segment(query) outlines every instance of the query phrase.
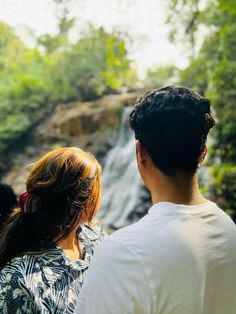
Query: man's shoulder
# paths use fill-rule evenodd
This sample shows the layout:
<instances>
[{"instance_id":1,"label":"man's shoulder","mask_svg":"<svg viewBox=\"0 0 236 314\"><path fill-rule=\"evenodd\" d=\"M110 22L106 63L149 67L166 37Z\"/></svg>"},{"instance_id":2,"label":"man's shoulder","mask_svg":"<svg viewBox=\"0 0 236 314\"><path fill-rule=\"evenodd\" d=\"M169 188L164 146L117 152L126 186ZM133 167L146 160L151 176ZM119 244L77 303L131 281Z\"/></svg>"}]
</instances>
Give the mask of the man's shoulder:
<instances>
[{"instance_id":1,"label":"man's shoulder","mask_svg":"<svg viewBox=\"0 0 236 314\"><path fill-rule=\"evenodd\" d=\"M129 242L132 240L135 242L145 241L145 239L149 239L155 234L156 238L161 234L163 229L169 221L175 219L170 210L166 216L165 213L166 209L162 210L162 205L158 205L158 208L156 208L157 204L152 206L151 207L146 215L136 222L126 227L124 227L114 232L109 238L109 239L120 242L124 243Z\"/></svg>"},{"instance_id":2,"label":"man's shoulder","mask_svg":"<svg viewBox=\"0 0 236 314\"><path fill-rule=\"evenodd\" d=\"M171 254L178 255L175 248L179 248L179 252L189 246L189 242L196 240L196 238L205 238L210 241L211 240L210 235L215 232L220 228L222 229L229 239L235 238L235 226L230 218L213 202L208 202L200 206L178 206L175 204L159 204L152 207L147 215L137 222L127 227L122 228L108 237L108 241L115 242L114 246L119 243L122 246L137 252L142 255L149 254L158 258L160 251L163 257L166 254Z\"/></svg>"},{"instance_id":3,"label":"man's shoulder","mask_svg":"<svg viewBox=\"0 0 236 314\"><path fill-rule=\"evenodd\" d=\"M107 242L109 246L115 250L119 247L119 250L126 250L126 252L134 253L131 255L142 254L149 248L151 244L151 240L153 236L158 237L159 230L158 229L158 224L155 225L151 223L151 217L148 215L146 215L137 222L130 225L126 227L121 228L110 235L104 242Z\"/></svg>"},{"instance_id":4,"label":"man's shoulder","mask_svg":"<svg viewBox=\"0 0 236 314\"><path fill-rule=\"evenodd\" d=\"M142 237L143 235L144 230L147 229L147 223L148 219L147 215L143 217L143 218L136 222L128 226L122 228L116 231L109 236L109 239L113 241L120 242L124 243L125 240L128 240L134 238Z\"/></svg>"}]
</instances>

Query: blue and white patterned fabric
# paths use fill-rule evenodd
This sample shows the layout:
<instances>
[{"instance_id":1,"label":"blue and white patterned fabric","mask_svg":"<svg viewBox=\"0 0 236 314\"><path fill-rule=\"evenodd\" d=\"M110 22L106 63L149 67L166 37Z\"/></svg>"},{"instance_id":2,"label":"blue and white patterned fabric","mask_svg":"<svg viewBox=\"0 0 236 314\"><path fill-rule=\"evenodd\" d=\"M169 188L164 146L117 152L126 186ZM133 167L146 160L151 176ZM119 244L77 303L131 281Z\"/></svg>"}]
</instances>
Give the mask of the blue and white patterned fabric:
<instances>
[{"instance_id":1,"label":"blue and white patterned fabric","mask_svg":"<svg viewBox=\"0 0 236 314\"><path fill-rule=\"evenodd\" d=\"M53 248L45 253L38 255L25 255L21 257L14 258L11 262L7 263L0 273L0 313L7 314L19 314L28 313L32 314L39 313L55 313L60 314L65 313L69 314L74 312L77 298L83 282L95 248L99 244L106 234L105 230L100 224L93 228L83 225L82 230L78 235L79 241L82 247L84 258L83 260L72 260L65 254L63 250L58 247Z\"/></svg>"}]
</instances>

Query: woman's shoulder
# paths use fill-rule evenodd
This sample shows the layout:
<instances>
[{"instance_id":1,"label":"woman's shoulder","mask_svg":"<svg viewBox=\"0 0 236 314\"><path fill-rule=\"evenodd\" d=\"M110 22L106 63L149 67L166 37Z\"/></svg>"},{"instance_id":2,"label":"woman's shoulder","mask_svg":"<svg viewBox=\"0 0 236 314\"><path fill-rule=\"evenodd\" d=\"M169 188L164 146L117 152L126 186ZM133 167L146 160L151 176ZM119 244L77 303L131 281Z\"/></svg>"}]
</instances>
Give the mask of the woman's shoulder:
<instances>
[{"instance_id":1,"label":"woman's shoulder","mask_svg":"<svg viewBox=\"0 0 236 314\"><path fill-rule=\"evenodd\" d=\"M11 260L7 262L5 266L1 269L1 272L7 271L11 269L16 269L16 270L20 268L25 265L25 264L27 260L27 255L22 255L24 256L20 256L12 258Z\"/></svg>"},{"instance_id":2,"label":"woman's shoulder","mask_svg":"<svg viewBox=\"0 0 236 314\"><path fill-rule=\"evenodd\" d=\"M11 285L14 283L16 283L23 280L24 276L25 262L24 264L25 259L22 257L18 257L14 258L10 261L1 269L0 274L0 287L2 288L7 285L9 284Z\"/></svg>"},{"instance_id":3,"label":"woman's shoulder","mask_svg":"<svg viewBox=\"0 0 236 314\"><path fill-rule=\"evenodd\" d=\"M23 256L16 257L11 259L0 271L0 279L1 281L3 277L8 275L9 274L13 275L11 276L9 277L17 277L15 276L23 277L24 274L26 269L28 268L30 263L33 264L34 262L33 256L27 255L21 255Z\"/></svg>"},{"instance_id":4,"label":"woman's shoulder","mask_svg":"<svg viewBox=\"0 0 236 314\"><path fill-rule=\"evenodd\" d=\"M100 243L107 235L107 233L105 229L100 223L94 222L89 224L84 224L80 226L80 231L79 236L81 242L89 244L96 243Z\"/></svg>"},{"instance_id":5,"label":"woman's shoulder","mask_svg":"<svg viewBox=\"0 0 236 314\"><path fill-rule=\"evenodd\" d=\"M30 265L27 264L29 257L26 255L14 258L6 264L4 268L0 272L0 288L1 292L0 297L0 308L3 309L3 313L36 313L35 309L35 305L33 303L34 296L28 288L27 285L27 269L30 269Z\"/></svg>"}]
</instances>

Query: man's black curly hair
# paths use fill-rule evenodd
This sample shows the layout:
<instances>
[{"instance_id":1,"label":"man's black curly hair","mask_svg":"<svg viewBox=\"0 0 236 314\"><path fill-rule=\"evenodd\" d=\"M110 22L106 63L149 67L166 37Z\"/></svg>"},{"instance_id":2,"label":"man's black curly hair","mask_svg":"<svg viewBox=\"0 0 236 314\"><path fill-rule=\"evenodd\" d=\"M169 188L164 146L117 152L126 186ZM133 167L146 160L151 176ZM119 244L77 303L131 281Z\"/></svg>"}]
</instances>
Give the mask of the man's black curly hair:
<instances>
[{"instance_id":1,"label":"man's black curly hair","mask_svg":"<svg viewBox=\"0 0 236 314\"><path fill-rule=\"evenodd\" d=\"M180 87L168 86L163 88L153 90L148 92L143 96L139 98L133 110L130 115L130 124L135 133L135 136L141 143L147 151L156 167L164 173L168 175L173 175L178 171L193 174L196 172L202 155L206 145L206 141L209 130L214 126L215 122L210 109L210 101L185 87Z\"/></svg>"}]
</instances>

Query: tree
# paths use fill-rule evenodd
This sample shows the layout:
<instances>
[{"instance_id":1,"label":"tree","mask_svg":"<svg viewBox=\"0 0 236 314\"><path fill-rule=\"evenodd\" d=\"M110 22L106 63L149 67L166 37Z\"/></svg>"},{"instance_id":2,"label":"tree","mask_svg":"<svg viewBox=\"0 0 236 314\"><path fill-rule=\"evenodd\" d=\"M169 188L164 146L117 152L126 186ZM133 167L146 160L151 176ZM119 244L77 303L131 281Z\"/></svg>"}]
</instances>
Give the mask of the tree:
<instances>
[{"instance_id":1,"label":"tree","mask_svg":"<svg viewBox=\"0 0 236 314\"><path fill-rule=\"evenodd\" d=\"M161 65L148 70L145 79L145 86L149 87L150 88L155 88L160 87L166 85L170 85L177 80L178 74L178 69L173 65L165 65L161 66Z\"/></svg>"},{"instance_id":2,"label":"tree","mask_svg":"<svg viewBox=\"0 0 236 314\"><path fill-rule=\"evenodd\" d=\"M231 189L230 183L235 175L235 171L234 167L236 158L236 53L236 38L235 34L236 24L236 8L235 1L231 0L206 0L205 7L199 8L199 1L195 0L183 1L185 0L169 0L171 5L179 6L178 11L174 11L174 16L178 12L178 19L183 24L183 28L186 29L186 25L192 26L189 29L197 39L200 24L204 25L207 30L203 43L199 52L190 59L189 65L180 75L182 84L195 88L207 97L211 99L217 119L217 123L213 135L213 144L211 148L211 163L220 163L222 168L222 176L224 184L224 192ZM236 214L236 207L233 194L227 193L227 202ZM198 14L190 9L198 4ZM221 182L216 175L216 183ZM193 19L193 24L188 22ZM229 200L231 194L233 199ZM189 40L185 36L184 39ZM233 176L231 181L230 176Z\"/></svg>"},{"instance_id":3,"label":"tree","mask_svg":"<svg viewBox=\"0 0 236 314\"><path fill-rule=\"evenodd\" d=\"M45 106L42 110L38 110L44 103L49 94L48 85L49 80L46 59L41 55L37 49L32 49L26 48L22 42L14 33L10 27L2 23L0 23L0 104L0 153L9 146L21 135L28 130L30 126L38 120L42 115L43 111L48 109Z\"/></svg>"},{"instance_id":4,"label":"tree","mask_svg":"<svg viewBox=\"0 0 236 314\"><path fill-rule=\"evenodd\" d=\"M80 98L86 100L92 99L112 90L116 90L124 86L130 86L135 80L134 70L131 69L131 63L128 56L124 40L120 38L118 34L109 34L101 27L97 29L90 27L88 31L81 37L79 41L75 44L67 51L64 54L57 65L56 80L59 87L69 99L76 99Z\"/></svg>"},{"instance_id":5,"label":"tree","mask_svg":"<svg viewBox=\"0 0 236 314\"><path fill-rule=\"evenodd\" d=\"M45 52L50 54L58 50L63 50L67 49L70 44L69 39L69 34L71 30L75 25L76 21L76 17L70 17L70 10L69 10L71 3L72 5L73 0L52 0L55 2L56 6L56 12L58 27L58 33L55 35L47 34L40 36L37 40L38 45L44 48Z\"/></svg>"},{"instance_id":6,"label":"tree","mask_svg":"<svg viewBox=\"0 0 236 314\"><path fill-rule=\"evenodd\" d=\"M167 19L167 23L168 23L174 26L169 34L169 38L171 42L178 40L185 40L187 45L191 52L191 57L193 58L195 54L195 46L196 40L195 35L201 20L202 13L200 7L200 0L169 0L167 3L168 11L169 13Z\"/></svg>"},{"instance_id":7,"label":"tree","mask_svg":"<svg viewBox=\"0 0 236 314\"><path fill-rule=\"evenodd\" d=\"M127 52L125 43L120 34L108 33L102 28L96 29L91 27L82 35L78 42L73 45L68 41L62 43L56 40L66 36L72 24L59 26L60 32L54 36L46 34L43 38L48 40L43 53L37 48L30 49L16 36L11 28L0 22L0 141L0 154L4 151L29 130L52 110L56 104L62 101L67 102L74 100L87 100L97 98L107 92L116 90L133 83L135 76Z\"/></svg>"}]
</instances>

